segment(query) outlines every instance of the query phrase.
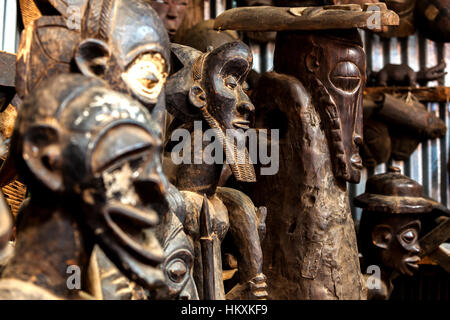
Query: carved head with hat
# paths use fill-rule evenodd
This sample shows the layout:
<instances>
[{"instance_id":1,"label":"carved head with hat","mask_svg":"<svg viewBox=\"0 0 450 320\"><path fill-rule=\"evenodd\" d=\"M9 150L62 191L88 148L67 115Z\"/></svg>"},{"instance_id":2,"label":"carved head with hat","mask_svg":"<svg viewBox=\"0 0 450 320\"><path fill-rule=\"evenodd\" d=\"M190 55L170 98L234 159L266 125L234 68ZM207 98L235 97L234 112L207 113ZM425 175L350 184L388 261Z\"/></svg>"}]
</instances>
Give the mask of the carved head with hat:
<instances>
[{"instance_id":1,"label":"carved head with hat","mask_svg":"<svg viewBox=\"0 0 450 320\"><path fill-rule=\"evenodd\" d=\"M381 264L385 268L398 271L403 274L412 275L414 269L418 268L417 263L420 259L419 254L420 249L418 240L421 227L421 216L430 213L439 204L433 200L422 196L422 185L410 178L401 174L399 168L393 167L386 173L372 176L367 180L365 193L354 198L354 204L363 209L360 226L359 239L360 250L366 262L370 264Z\"/></svg>"}]
</instances>

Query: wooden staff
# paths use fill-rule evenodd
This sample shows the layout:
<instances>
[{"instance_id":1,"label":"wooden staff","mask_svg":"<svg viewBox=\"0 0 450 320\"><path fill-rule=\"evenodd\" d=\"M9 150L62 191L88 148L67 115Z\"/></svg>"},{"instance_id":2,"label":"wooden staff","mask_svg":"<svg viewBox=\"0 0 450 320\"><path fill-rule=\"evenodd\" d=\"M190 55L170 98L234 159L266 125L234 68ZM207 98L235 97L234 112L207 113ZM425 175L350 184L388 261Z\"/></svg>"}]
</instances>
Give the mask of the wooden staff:
<instances>
[{"instance_id":1,"label":"wooden staff","mask_svg":"<svg viewBox=\"0 0 450 320\"><path fill-rule=\"evenodd\" d=\"M204 195L203 203L200 214L200 239L202 260L203 274L203 300L215 300L215 289L214 254L213 241L212 234L210 228L210 214L208 202L206 195Z\"/></svg>"}]
</instances>

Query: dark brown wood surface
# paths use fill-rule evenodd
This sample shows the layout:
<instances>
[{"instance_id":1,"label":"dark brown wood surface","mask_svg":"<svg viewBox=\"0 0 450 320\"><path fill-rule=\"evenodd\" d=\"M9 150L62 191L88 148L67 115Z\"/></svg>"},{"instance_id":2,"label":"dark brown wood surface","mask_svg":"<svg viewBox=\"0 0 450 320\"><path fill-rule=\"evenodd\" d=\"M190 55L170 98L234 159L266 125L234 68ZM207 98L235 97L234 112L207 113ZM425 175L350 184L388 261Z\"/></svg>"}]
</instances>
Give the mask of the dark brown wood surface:
<instances>
[{"instance_id":1,"label":"dark brown wood surface","mask_svg":"<svg viewBox=\"0 0 450 320\"><path fill-rule=\"evenodd\" d=\"M357 28L365 28L373 12L365 11L358 5L339 5L335 6L314 7L296 8L274 7L267 6L235 8L225 11L215 19L215 29L222 30L227 29L245 31L275 31L298 30L316 30ZM380 15L380 26L396 25L400 22L398 16L392 11L387 10L384 4L379 4L381 8Z\"/></svg>"}]
</instances>

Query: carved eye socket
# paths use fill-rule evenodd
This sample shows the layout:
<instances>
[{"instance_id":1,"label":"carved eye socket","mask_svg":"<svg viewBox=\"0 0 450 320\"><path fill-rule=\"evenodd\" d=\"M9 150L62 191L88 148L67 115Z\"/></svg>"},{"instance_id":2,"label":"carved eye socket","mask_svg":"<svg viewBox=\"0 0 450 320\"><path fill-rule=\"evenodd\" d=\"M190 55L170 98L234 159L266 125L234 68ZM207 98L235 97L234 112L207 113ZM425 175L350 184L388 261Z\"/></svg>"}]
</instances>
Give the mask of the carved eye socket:
<instances>
[{"instance_id":1,"label":"carved eye socket","mask_svg":"<svg viewBox=\"0 0 450 320\"><path fill-rule=\"evenodd\" d=\"M229 89L234 90L237 86L238 84L236 80L233 76L230 76L228 77L224 80L225 84Z\"/></svg>"},{"instance_id":2,"label":"carved eye socket","mask_svg":"<svg viewBox=\"0 0 450 320\"><path fill-rule=\"evenodd\" d=\"M176 283L179 283L183 281L188 272L188 267L184 261L180 259L177 259L173 261L167 266L167 273L170 280Z\"/></svg>"},{"instance_id":3,"label":"carved eye socket","mask_svg":"<svg viewBox=\"0 0 450 320\"><path fill-rule=\"evenodd\" d=\"M132 90L139 95L153 100L157 98L163 87L167 77L168 76L166 63L164 58L158 53L148 53L143 55L134 62L132 64L123 76L125 81Z\"/></svg>"},{"instance_id":4,"label":"carved eye socket","mask_svg":"<svg viewBox=\"0 0 450 320\"><path fill-rule=\"evenodd\" d=\"M347 61L338 63L330 75L330 79L334 86L344 91L348 92L352 92L359 87L361 80L361 75L360 71L356 65L351 62Z\"/></svg>"},{"instance_id":5,"label":"carved eye socket","mask_svg":"<svg viewBox=\"0 0 450 320\"><path fill-rule=\"evenodd\" d=\"M401 238L403 241L407 243L411 243L416 240L417 236L418 236L416 230L412 229L407 229L409 230L405 230L401 235Z\"/></svg>"}]
</instances>

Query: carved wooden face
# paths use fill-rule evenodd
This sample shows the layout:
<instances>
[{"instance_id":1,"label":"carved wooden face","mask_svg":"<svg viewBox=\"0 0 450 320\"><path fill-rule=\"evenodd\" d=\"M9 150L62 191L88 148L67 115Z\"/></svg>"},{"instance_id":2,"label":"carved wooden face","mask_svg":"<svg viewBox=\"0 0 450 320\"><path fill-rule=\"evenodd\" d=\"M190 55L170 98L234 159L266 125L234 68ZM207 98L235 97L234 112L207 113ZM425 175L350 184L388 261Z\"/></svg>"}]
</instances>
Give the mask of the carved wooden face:
<instances>
[{"instance_id":1,"label":"carved wooden face","mask_svg":"<svg viewBox=\"0 0 450 320\"><path fill-rule=\"evenodd\" d=\"M359 147L362 143L362 103L363 91L366 80L366 59L359 34L355 28L350 30L331 30L311 32L278 32L274 60L274 71L294 76L299 79L312 96L312 103L320 115L327 138L335 177L354 183L359 183L362 166L362 161L359 155Z\"/></svg>"},{"instance_id":2,"label":"carved wooden face","mask_svg":"<svg viewBox=\"0 0 450 320\"><path fill-rule=\"evenodd\" d=\"M406 275L412 275L414 270L418 268L417 264L420 259L418 255L420 249L418 240L421 224L419 220L414 216L401 214L387 217L378 224L373 227L372 232L372 242L380 251L381 263L386 266L398 271Z\"/></svg>"},{"instance_id":3,"label":"carved wooden face","mask_svg":"<svg viewBox=\"0 0 450 320\"><path fill-rule=\"evenodd\" d=\"M169 220L164 222L162 226L164 230L164 234L158 237L163 245L164 249L165 261L160 266L164 274L167 287L163 290L159 289L151 293L152 299L170 299L193 300L199 300L197 290L193 276L194 258L194 247L189 239L183 229L183 225L174 214L170 214Z\"/></svg>"},{"instance_id":4,"label":"carved wooden face","mask_svg":"<svg viewBox=\"0 0 450 320\"><path fill-rule=\"evenodd\" d=\"M362 168L362 162L359 152L359 147L362 143L363 132L362 131L362 103L363 91L366 79L366 62L364 48L337 40L332 40L325 38L318 38L316 44L320 47L321 55L319 59L320 66L314 73L324 85L337 107L339 113L338 118L340 122L341 132L344 149L345 165L345 169L339 167L338 175L350 182L354 183L358 183L360 179L360 172ZM332 122L330 123L332 135L334 135ZM338 153L343 150L333 150Z\"/></svg>"},{"instance_id":5,"label":"carved wooden face","mask_svg":"<svg viewBox=\"0 0 450 320\"><path fill-rule=\"evenodd\" d=\"M163 274L155 267L164 260L162 249L152 232L143 231L154 228L159 222L159 217L166 213L168 209L165 197L166 180L162 172L161 161L161 142L158 137L160 129L152 120L148 111L140 104L126 95L111 90L98 80L77 75L62 75L52 82L48 82L35 91L24 105L24 112L19 123L19 129L24 139L22 157L31 174L31 182L38 180L49 192L78 199L77 203L67 203L68 208L89 227L90 233L106 254L127 277L147 288L163 284ZM36 184L32 182L33 193L40 191L33 188ZM82 209L77 209L79 203Z\"/></svg>"},{"instance_id":6,"label":"carved wooden face","mask_svg":"<svg viewBox=\"0 0 450 320\"><path fill-rule=\"evenodd\" d=\"M190 0L151 0L151 4L160 17L163 22L166 29L171 39L174 37L184 18L185 12Z\"/></svg>"},{"instance_id":7,"label":"carved wooden face","mask_svg":"<svg viewBox=\"0 0 450 320\"><path fill-rule=\"evenodd\" d=\"M161 98L160 94L163 88L169 72L169 39L161 21L148 2L135 0L114 0L111 5L102 7L104 11L100 16L100 22L96 25L99 18L95 16L95 12L88 12L85 18L87 22L83 32L85 40L79 45L76 57L77 64L84 74L96 76L106 80L114 90L130 94L146 106L152 111ZM102 0L90 0L94 2Z\"/></svg>"},{"instance_id":8,"label":"carved wooden face","mask_svg":"<svg viewBox=\"0 0 450 320\"><path fill-rule=\"evenodd\" d=\"M202 85L206 94L206 98L207 108L212 117L217 121L224 133L228 129L241 129L245 130L250 128L252 117L254 113L254 107L249 98L244 91L246 89L245 84L246 77L252 66L252 55L249 48L241 42L232 42L222 46L210 53L205 59L203 70Z\"/></svg>"}]
</instances>

